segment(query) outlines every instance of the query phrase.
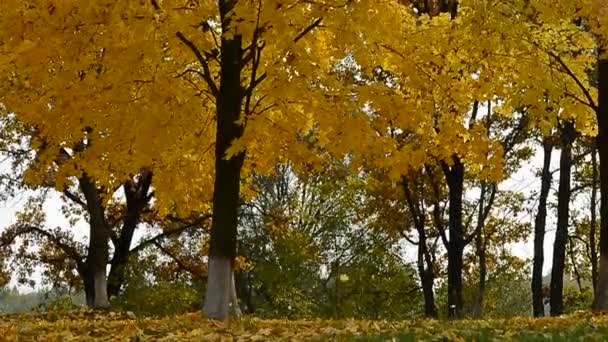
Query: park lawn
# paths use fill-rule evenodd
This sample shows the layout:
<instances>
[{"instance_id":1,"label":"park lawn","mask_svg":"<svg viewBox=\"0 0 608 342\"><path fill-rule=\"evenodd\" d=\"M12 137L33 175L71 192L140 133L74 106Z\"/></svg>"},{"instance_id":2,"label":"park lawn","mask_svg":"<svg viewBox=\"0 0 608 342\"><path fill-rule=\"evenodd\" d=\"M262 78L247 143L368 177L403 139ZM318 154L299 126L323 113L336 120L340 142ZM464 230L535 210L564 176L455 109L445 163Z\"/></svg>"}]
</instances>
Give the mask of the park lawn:
<instances>
[{"instance_id":1,"label":"park lawn","mask_svg":"<svg viewBox=\"0 0 608 342\"><path fill-rule=\"evenodd\" d=\"M5 341L210 341L272 341L276 340L299 341L471 341L608 341L608 315L582 312L558 318L544 318L535 320L530 318L446 321L436 320L382 321L344 320L264 320L253 318L245 318L240 321L220 322L205 320L197 313L157 318L135 317L132 313L110 312L81 311L33 313L0 317L0 340Z\"/></svg>"}]
</instances>

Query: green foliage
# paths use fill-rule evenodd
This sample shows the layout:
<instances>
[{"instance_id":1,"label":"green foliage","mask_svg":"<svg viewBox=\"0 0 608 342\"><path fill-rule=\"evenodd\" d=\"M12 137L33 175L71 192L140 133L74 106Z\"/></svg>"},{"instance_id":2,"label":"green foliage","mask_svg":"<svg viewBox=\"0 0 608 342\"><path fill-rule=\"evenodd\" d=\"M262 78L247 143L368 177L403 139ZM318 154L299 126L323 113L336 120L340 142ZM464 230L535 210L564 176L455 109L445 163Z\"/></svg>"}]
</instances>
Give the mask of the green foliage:
<instances>
[{"instance_id":1,"label":"green foliage","mask_svg":"<svg viewBox=\"0 0 608 342\"><path fill-rule=\"evenodd\" d=\"M345 267L339 268L332 280L329 289L329 301L324 310L327 317L351 317L369 319L401 319L410 318L419 314L422 307L422 293L415 280L416 278L415 272L410 265L405 264L392 253L378 243L365 251L360 251L357 260Z\"/></svg>"},{"instance_id":2,"label":"green foliage","mask_svg":"<svg viewBox=\"0 0 608 342\"><path fill-rule=\"evenodd\" d=\"M130 311L138 315L153 316L163 316L179 314L195 311L200 308L200 293L190 285L182 283L161 282L150 285L140 285L130 284L126 289L121 297L113 299L113 305L126 311Z\"/></svg>"},{"instance_id":3,"label":"green foliage","mask_svg":"<svg viewBox=\"0 0 608 342\"><path fill-rule=\"evenodd\" d=\"M80 305L75 304L72 297L63 295L50 300L42 303L35 309L39 311L58 312L63 312L72 310L77 309Z\"/></svg>"},{"instance_id":4,"label":"green foliage","mask_svg":"<svg viewBox=\"0 0 608 342\"><path fill-rule=\"evenodd\" d=\"M401 259L403 251L395 247L395 241L385 234L373 231L357 216L361 194L359 179L340 176L340 167L336 166L324 174L297 175L290 167L278 167L274 177L259 177L254 181L259 195L244 207L241 228L242 253L253 266L239 274L240 297L245 307L263 317L311 317L342 318L346 317L367 318L404 318L418 314L421 300L414 269Z\"/></svg>"},{"instance_id":5,"label":"green foliage","mask_svg":"<svg viewBox=\"0 0 608 342\"><path fill-rule=\"evenodd\" d=\"M572 313L581 310L588 310L592 306L594 294L592 288L588 286L583 287L580 289L575 286L569 286L564 288L564 308L566 313Z\"/></svg>"},{"instance_id":6,"label":"green foliage","mask_svg":"<svg viewBox=\"0 0 608 342\"><path fill-rule=\"evenodd\" d=\"M110 299L113 307L132 312L139 315L152 316L162 316L180 314L194 311L200 309L200 303L201 295L199 289L187 281L179 279L165 280L156 273L159 261L155 255L145 255L143 256L133 256L129 261L126 267L126 277L125 286L118 299L114 297Z\"/></svg>"}]
</instances>

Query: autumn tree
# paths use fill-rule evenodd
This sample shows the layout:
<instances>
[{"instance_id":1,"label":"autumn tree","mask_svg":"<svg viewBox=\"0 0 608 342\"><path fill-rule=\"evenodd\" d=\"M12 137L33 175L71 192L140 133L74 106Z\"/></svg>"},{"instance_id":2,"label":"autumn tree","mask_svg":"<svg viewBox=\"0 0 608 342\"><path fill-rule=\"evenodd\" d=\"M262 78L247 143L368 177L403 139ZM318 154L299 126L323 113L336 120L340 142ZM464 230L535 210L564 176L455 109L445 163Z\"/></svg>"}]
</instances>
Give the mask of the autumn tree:
<instances>
[{"instance_id":1,"label":"autumn tree","mask_svg":"<svg viewBox=\"0 0 608 342\"><path fill-rule=\"evenodd\" d=\"M13 115L26 130L25 134L36 156L23 178L29 186L54 187L87 214L90 225L89 244L82 270L86 270L85 282L95 295L89 296L95 306L107 306L106 267L109 261L109 242L113 241L115 250L110 291L115 292L120 286L120 264L124 264L133 234L143 210L149 206L151 174L159 178L155 183L157 209L161 214L203 212L208 202L203 198L195 203L187 196L177 199L169 199L167 188L175 190L188 189L190 194L201 193L200 188L175 184L174 177L203 168L205 164L185 166L181 165L189 156L178 151L189 150L193 141L172 145L167 143L177 130L182 138L204 136L202 131L180 131L185 121L175 120L167 121L166 116L176 110L182 113L193 113L185 107L196 108L197 118L201 102L176 101L181 79L174 77L178 68L167 59L160 45L163 39L155 33L159 23L153 12L154 4L122 4L112 1L92 4L84 2L57 3L53 1L25 2L2 2L1 48L3 57L0 64L3 79L0 99L7 115ZM124 189L129 208L121 212L119 207L109 205L111 198L120 188ZM58 238L31 227L14 227L13 234L36 232L51 240ZM124 222L126 230L112 231L114 223ZM160 156L179 157L169 163ZM176 86L160 90L159 84ZM180 166L180 173L166 165ZM141 120L141 113L145 113L147 119ZM169 135L159 135L153 132L164 132ZM69 251L75 261L77 254Z\"/></svg>"},{"instance_id":2,"label":"autumn tree","mask_svg":"<svg viewBox=\"0 0 608 342\"><path fill-rule=\"evenodd\" d=\"M576 121L575 125L585 133L594 134L597 128L597 141L601 142L605 134L605 119L602 93L604 88L602 75L606 32L606 9L604 1L562 1L549 6L542 3L523 2L521 9L538 33L534 45L549 57L549 61L554 65L553 70L559 74L566 82L565 87L557 90L559 94L578 103L577 108L572 108ZM598 270L599 274L595 305L598 308L607 308L605 290L608 286L604 276L607 272ZM608 263L601 261L601 255L606 255L601 250L608 250L601 244L608 245L606 238L607 234L600 234L600 270ZM578 43L572 45L565 50L563 46L556 46L556 42L562 41L566 37L575 38ZM551 34L543 44L540 40L547 35L545 29L553 26L565 29ZM600 201L600 210L601 222L605 222L608 215L602 207L605 199ZM600 179L602 179L602 150L599 142L598 149L600 168ZM604 182L600 186L600 198L605 198ZM606 224L600 223L600 231L606 232ZM592 117L588 117L588 113L593 113ZM581 50L582 46L587 49Z\"/></svg>"}]
</instances>

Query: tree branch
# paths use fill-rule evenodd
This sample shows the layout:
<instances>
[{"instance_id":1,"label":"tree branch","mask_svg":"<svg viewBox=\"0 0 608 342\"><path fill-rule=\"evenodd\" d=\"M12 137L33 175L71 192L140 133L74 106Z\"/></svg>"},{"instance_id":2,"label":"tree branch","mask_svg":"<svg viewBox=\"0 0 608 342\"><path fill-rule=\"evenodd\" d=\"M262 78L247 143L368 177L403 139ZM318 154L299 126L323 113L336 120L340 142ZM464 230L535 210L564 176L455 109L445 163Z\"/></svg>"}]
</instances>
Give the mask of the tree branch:
<instances>
[{"instance_id":1,"label":"tree branch","mask_svg":"<svg viewBox=\"0 0 608 342\"><path fill-rule=\"evenodd\" d=\"M179 235L184 232L190 229L195 227L211 217L211 215L206 215L193 222L192 222L176 229L168 230L163 232L140 243L129 252L132 253L136 253L144 249L150 245L158 242L165 238Z\"/></svg>"},{"instance_id":2,"label":"tree branch","mask_svg":"<svg viewBox=\"0 0 608 342\"><path fill-rule=\"evenodd\" d=\"M85 209L86 211L87 207L87 204L75 194L66 189L66 190L63 191L63 194L68 198Z\"/></svg>"},{"instance_id":3,"label":"tree branch","mask_svg":"<svg viewBox=\"0 0 608 342\"><path fill-rule=\"evenodd\" d=\"M183 270L189 273L193 276L203 281L206 277L194 271L189 267L186 265L176 256L167 249L162 246L159 242L160 241L156 241L152 243L162 252L169 257Z\"/></svg>"},{"instance_id":4,"label":"tree branch","mask_svg":"<svg viewBox=\"0 0 608 342\"><path fill-rule=\"evenodd\" d=\"M204 71L202 75L203 79L204 79L211 90L212 94L217 97L219 95L219 91L215 83L212 78L207 60L201 53L193 42L187 39L181 32L177 32L176 35L194 54L201 65Z\"/></svg>"},{"instance_id":5,"label":"tree branch","mask_svg":"<svg viewBox=\"0 0 608 342\"><path fill-rule=\"evenodd\" d=\"M558 55L551 51L546 51L547 54L553 58L574 81L576 83L587 99L591 108L597 111L598 109L597 105L593 99L589 91L583 84L580 80L562 59ZM538 44L534 44L539 48Z\"/></svg>"},{"instance_id":6,"label":"tree branch","mask_svg":"<svg viewBox=\"0 0 608 342\"><path fill-rule=\"evenodd\" d=\"M61 236L57 236L51 232L37 226L31 225L14 226L14 231L7 231L3 234L0 246L7 246L12 244L17 237L24 235L30 234L30 233L39 235L51 242L63 251L68 257L76 262L78 266L82 266L84 258L75 246L72 246L64 242Z\"/></svg>"},{"instance_id":7,"label":"tree branch","mask_svg":"<svg viewBox=\"0 0 608 342\"><path fill-rule=\"evenodd\" d=\"M323 19L322 17L315 20L307 27L294 38L294 43L296 43L300 40L307 34L315 28L319 26L321 23Z\"/></svg>"}]
</instances>

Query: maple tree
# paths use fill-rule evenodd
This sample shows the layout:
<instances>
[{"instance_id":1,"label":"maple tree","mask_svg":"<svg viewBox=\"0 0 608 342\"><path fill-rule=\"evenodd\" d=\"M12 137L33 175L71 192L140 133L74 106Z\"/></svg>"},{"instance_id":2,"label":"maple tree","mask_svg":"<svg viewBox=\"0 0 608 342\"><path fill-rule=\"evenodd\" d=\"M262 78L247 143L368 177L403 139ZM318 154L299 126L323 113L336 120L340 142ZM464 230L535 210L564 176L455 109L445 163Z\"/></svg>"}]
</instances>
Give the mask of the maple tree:
<instances>
[{"instance_id":1,"label":"maple tree","mask_svg":"<svg viewBox=\"0 0 608 342\"><path fill-rule=\"evenodd\" d=\"M128 280L124 270L139 247L131 248L135 230L148 222L164 230L142 242L162 250L171 262L151 262L163 280L179 282L182 270L206 285L204 315L220 320L239 310L237 285L260 283L267 289L272 277L286 277L265 296L278 312L287 312L293 295L319 294L303 287L319 282L314 276L303 285L294 273L330 265L334 294L325 294L336 315L370 313L357 307L355 297L367 307L395 300L394 282L385 281L375 297L354 296L356 290L376 291L362 276L341 284L338 270L360 271L403 280L410 269L393 259L390 249L363 250L369 245L393 244L401 237L417 246L416 264L427 316L439 317L436 301L446 300L449 316L462 317L470 299L472 316L481 317L491 274L503 268L521 268L520 261L496 246L522 239L528 225L505 219L495 206L521 212L521 195L498 189L502 181L514 173L531 153L526 146L530 134L542 142L544 159L535 225L532 291L534 316L541 316L543 251L551 177L551 151L560 149L557 225L551 281L551 313L557 315L564 311L563 275L567 260L571 226L571 168L585 162L574 155L580 141L595 138L592 197L600 196L599 260L595 255L595 223L589 230L590 266L598 309L608 307L608 150L604 145L608 128L608 65L604 47L608 32L607 6L602 0L550 1L540 0L323 1L233 0L205 1L29 1L3 0L0 4L0 113L2 118L1 153L12 155L14 168L0 179L8 192L54 188L70 202L69 215L88 218L88 244L79 244L69 231L43 229L42 201L34 198L3 235L4 246L24 238L17 253L23 260L37 258L48 264L48 277L72 284L82 280L89 304L103 308ZM258 218L246 209L267 199L259 182L277 176L277 165L289 165L289 171L301 179L283 187L302 187L326 170L331 170L312 192L357 214L358 220L338 220L344 212L332 211L335 221L320 223L279 200ZM174 224L199 225L210 217L209 237L194 248L182 248ZM294 222L298 218L320 226L318 236L342 235L345 242L364 230L357 249L313 238ZM240 251L256 259L260 280L243 279L257 271L238 269ZM352 263L315 252L321 246L354 254ZM365 198L360 208L333 194ZM446 281L445 299L435 292L436 282ZM275 246L273 253L256 249L259 241ZM266 228L269 219L280 232L251 233ZM36 254L27 249L32 241L42 249ZM301 312L314 312L307 301L300 306ZM469 191L479 191L479 197L471 201ZM343 183L346 190L327 188ZM569 266L580 268L576 258Z\"/></svg>"}]
</instances>

